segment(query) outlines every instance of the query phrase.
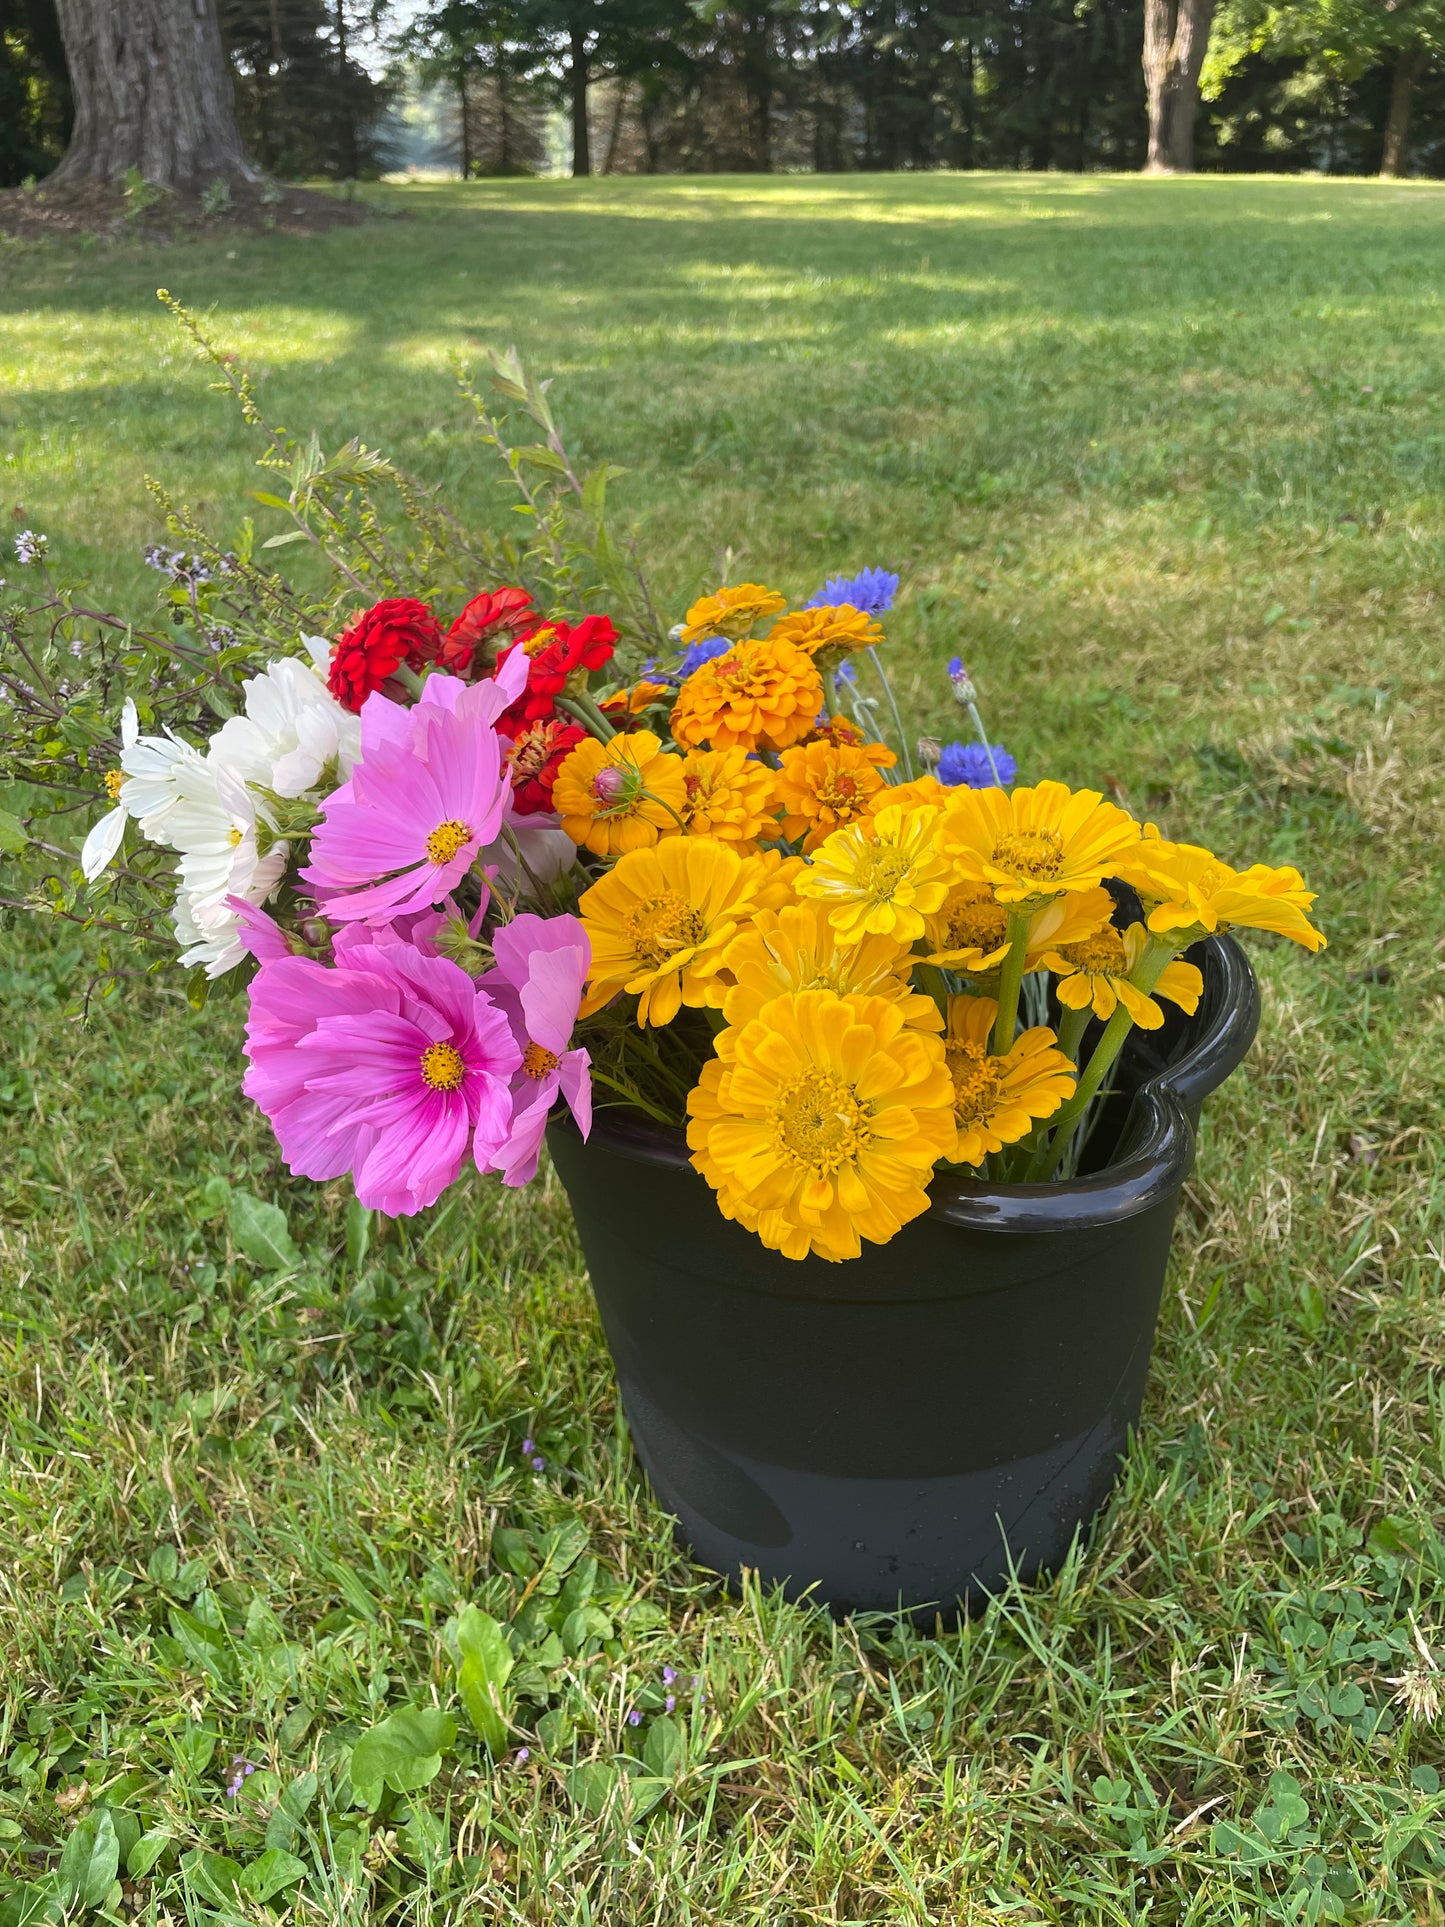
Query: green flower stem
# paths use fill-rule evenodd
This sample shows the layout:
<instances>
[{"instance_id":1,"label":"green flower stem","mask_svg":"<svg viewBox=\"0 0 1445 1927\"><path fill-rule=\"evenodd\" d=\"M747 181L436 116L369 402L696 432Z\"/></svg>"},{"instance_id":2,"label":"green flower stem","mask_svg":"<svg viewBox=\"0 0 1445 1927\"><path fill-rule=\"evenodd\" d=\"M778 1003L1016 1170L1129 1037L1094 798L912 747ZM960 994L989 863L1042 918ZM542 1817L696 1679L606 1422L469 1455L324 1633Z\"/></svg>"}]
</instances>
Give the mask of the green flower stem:
<instances>
[{"instance_id":1,"label":"green flower stem","mask_svg":"<svg viewBox=\"0 0 1445 1927\"><path fill-rule=\"evenodd\" d=\"M983 749L996 786L1003 787L984 725L975 702L970 701L966 706L979 743Z\"/></svg>"},{"instance_id":2,"label":"green flower stem","mask_svg":"<svg viewBox=\"0 0 1445 1927\"><path fill-rule=\"evenodd\" d=\"M1001 964L999 972L998 1009L993 1036L993 1054L1004 1056L1014 1043L1020 992L1026 958L1027 937L1031 919L1030 910L1010 908L1008 915L1007 933L1010 949Z\"/></svg>"},{"instance_id":3,"label":"green flower stem","mask_svg":"<svg viewBox=\"0 0 1445 1927\"><path fill-rule=\"evenodd\" d=\"M589 697L581 695L571 696L558 695L555 706L570 715L600 741L607 743L618 733Z\"/></svg>"},{"instance_id":4,"label":"green flower stem","mask_svg":"<svg viewBox=\"0 0 1445 1927\"><path fill-rule=\"evenodd\" d=\"M1073 1097L1056 1113L1050 1138L1042 1145L1029 1170L1028 1181L1037 1182L1051 1174L1070 1143L1079 1122L1119 1054L1134 1021L1121 1001L1111 1016L1087 1066L1083 1068ZM1176 949L1172 938L1151 937L1129 981L1146 996L1151 992Z\"/></svg>"},{"instance_id":5,"label":"green flower stem","mask_svg":"<svg viewBox=\"0 0 1445 1927\"><path fill-rule=\"evenodd\" d=\"M905 780L912 781L914 776L910 746L888 675L873 646L866 647L866 653L881 683L887 699L898 738L900 756L905 772Z\"/></svg>"},{"instance_id":6,"label":"green flower stem","mask_svg":"<svg viewBox=\"0 0 1445 1927\"><path fill-rule=\"evenodd\" d=\"M1079 1061L1079 1050L1089 1021L1093 1013L1091 1005L1087 1004L1081 1009L1065 1009L1061 1019L1058 1034L1058 1049L1077 1066Z\"/></svg>"},{"instance_id":7,"label":"green flower stem","mask_svg":"<svg viewBox=\"0 0 1445 1927\"><path fill-rule=\"evenodd\" d=\"M948 987L942 970L939 966L920 961L914 965L913 972L916 988L933 999L943 1017L947 1021L950 998Z\"/></svg>"}]
</instances>

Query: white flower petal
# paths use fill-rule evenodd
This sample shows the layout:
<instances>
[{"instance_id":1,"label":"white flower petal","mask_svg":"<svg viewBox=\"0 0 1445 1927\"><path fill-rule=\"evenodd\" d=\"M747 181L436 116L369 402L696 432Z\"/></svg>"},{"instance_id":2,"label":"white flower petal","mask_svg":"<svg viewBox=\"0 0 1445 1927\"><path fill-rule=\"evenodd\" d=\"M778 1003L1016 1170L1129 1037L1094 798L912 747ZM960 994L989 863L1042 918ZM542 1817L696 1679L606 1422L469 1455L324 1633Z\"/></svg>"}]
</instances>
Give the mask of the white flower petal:
<instances>
[{"instance_id":1,"label":"white flower petal","mask_svg":"<svg viewBox=\"0 0 1445 1927\"><path fill-rule=\"evenodd\" d=\"M122 843L127 815L125 808L117 807L98 820L88 834L82 847L80 859L82 871L88 881L93 881L102 874L114 859Z\"/></svg>"}]
</instances>

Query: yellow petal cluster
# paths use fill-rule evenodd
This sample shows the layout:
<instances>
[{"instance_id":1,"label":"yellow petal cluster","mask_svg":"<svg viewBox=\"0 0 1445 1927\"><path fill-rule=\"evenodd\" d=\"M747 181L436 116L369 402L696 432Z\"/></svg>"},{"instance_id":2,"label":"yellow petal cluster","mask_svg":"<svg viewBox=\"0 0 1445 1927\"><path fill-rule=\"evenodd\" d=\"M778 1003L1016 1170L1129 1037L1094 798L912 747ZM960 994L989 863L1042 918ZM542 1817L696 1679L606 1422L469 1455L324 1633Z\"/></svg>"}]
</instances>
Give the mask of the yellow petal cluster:
<instances>
[{"instance_id":1,"label":"yellow petal cluster","mask_svg":"<svg viewBox=\"0 0 1445 1927\"><path fill-rule=\"evenodd\" d=\"M788 749L781 758L776 787L777 800L784 813L782 829L790 841L800 842L805 853L811 852L832 832L866 813L870 800L888 787L869 753L863 748L817 740Z\"/></svg>"},{"instance_id":2,"label":"yellow petal cluster","mask_svg":"<svg viewBox=\"0 0 1445 1927\"><path fill-rule=\"evenodd\" d=\"M769 640L783 640L803 649L811 656L822 658L823 666L831 667L854 651L876 645L884 640L883 628L872 616L850 604L819 606L790 613L782 617L768 633Z\"/></svg>"},{"instance_id":3,"label":"yellow petal cluster","mask_svg":"<svg viewBox=\"0 0 1445 1927\"><path fill-rule=\"evenodd\" d=\"M953 865L934 848L933 835L938 813L926 808L887 807L832 834L819 846L808 869L796 880L798 894L825 902L841 942L852 943L871 933L893 936L909 944L924 934L926 916L940 908L949 890Z\"/></svg>"},{"instance_id":4,"label":"yellow petal cluster","mask_svg":"<svg viewBox=\"0 0 1445 1927\"><path fill-rule=\"evenodd\" d=\"M940 1040L908 1026L896 1004L883 998L813 990L770 999L733 1037L729 1058L710 1060L689 1100L688 1140L695 1166L716 1190L722 1211L755 1232L764 1244L796 1260L813 1253L832 1262L857 1257L864 1239L881 1244L928 1208L927 1186L936 1160L946 1154L955 1137L951 1084Z\"/></svg>"},{"instance_id":5,"label":"yellow petal cluster","mask_svg":"<svg viewBox=\"0 0 1445 1927\"><path fill-rule=\"evenodd\" d=\"M684 797L680 812L686 833L727 842L740 850L755 851L759 835L777 835L775 779L772 771L741 748L704 752L689 752L683 763Z\"/></svg>"},{"instance_id":6,"label":"yellow petal cluster","mask_svg":"<svg viewBox=\"0 0 1445 1927\"><path fill-rule=\"evenodd\" d=\"M1193 937L1239 926L1263 929L1289 938L1312 952L1324 947L1327 939L1309 920L1308 912L1315 900L1297 869L1256 864L1243 871L1236 870L1202 847L1162 840L1151 827L1125 861L1118 863L1113 871L1136 890L1146 910L1149 930L1158 935L1176 935L1183 946Z\"/></svg>"},{"instance_id":7,"label":"yellow petal cluster","mask_svg":"<svg viewBox=\"0 0 1445 1927\"><path fill-rule=\"evenodd\" d=\"M1060 974L1056 994L1065 1009L1090 1009L1095 1017L1107 1021L1120 1003L1139 1027L1152 1030L1162 1027L1165 1015L1155 999L1162 995L1192 1015L1203 992L1203 974L1192 964L1178 960L1168 962L1153 986L1153 995L1147 995L1129 980L1138 967L1148 941L1143 925L1135 924L1122 931L1107 923L1082 941L1061 943L1051 947L1042 960L1047 968Z\"/></svg>"},{"instance_id":8,"label":"yellow petal cluster","mask_svg":"<svg viewBox=\"0 0 1445 1927\"><path fill-rule=\"evenodd\" d=\"M824 903L796 903L779 911L760 910L726 948L708 1002L721 1004L726 1024L735 1032L774 997L823 988L840 995L874 995L899 1004L908 1025L933 1030L942 1029L942 1016L932 998L913 991L909 976L914 959L908 947L887 936L871 935L852 945L841 944Z\"/></svg>"},{"instance_id":9,"label":"yellow petal cluster","mask_svg":"<svg viewBox=\"0 0 1445 1927\"><path fill-rule=\"evenodd\" d=\"M1118 858L1139 841L1139 826L1121 807L1103 801L1099 791L1071 791L1062 783L1051 781L1009 792L996 788L952 792L939 827L938 847L953 860L959 876L989 883L1000 904L1037 906L1067 892L1096 888L1104 876L1118 874Z\"/></svg>"},{"instance_id":10,"label":"yellow petal cluster","mask_svg":"<svg viewBox=\"0 0 1445 1927\"><path fill-rule=\"evenodd\" d=\"M646 730L616 735L606 745L590 737L575 747L559 766L553 788L553 805L561 817L562 826L575 842L603 857L639 850L657 841L661 833L677 830L685 793L683 758L664 750L657 735Z\"/></svg>"},{"instance_id":11,"label":"yellow petal cluster","mask_svg":"<svg viewBox=\"0 0 1445 1927\"><path fill-rule=\"evenodd\" d=\"M747 635L759 621L786 609L786 597L759 584L744 583L723 588L694 602L688 610L682 630L682 641L686 644L716 636L737 640Z\"/></svg>"},{"instance_id":12,"label":"yellow petal cluster","mask_svg":"<svg viewBox=\"0 0 1445 1927\"><path fill-rule=\"evenodd\" d=\"M578 911L591 946L591 963L580 1015L592 1014L621 992L638 996L638 1025L667 1025L683 1005L702 1007L726 946L755 908L758 873L727 844L704 838L672 837L652 847L624 854L610 871L581 895Z\"/></svg>"},{"instance_id":13,"label":"yellow petal cluster","mask_svg":"<svg viewBox=\"0 0 1445 1927\"><path fill-rule=\"evenodd\" d=\"M768 640L743 642L701 666L683 683L671 715L673 738L684 747L710 746L714 751L729 748L784 750L808 735L823 707L822 679L809 656L789 643Z\"/></svg>"},{"instance_id":14,"label":"yellow petal cluster","mask_svg":"<svg viewBox=\"0 0 1445 1927\"><path fill-rule=\"evenodd\" d=\"M1043 1026L1023 1031L1003 1056L990 1052L989 1041L998 1006L992 998L961 996L951 999L944 1053L953 1085L955 1140L948 1159L955 1163L980 1165L988 1154L1026 1137L1036 1123L1053 1115L1075 1090L1074 1066L1056 1047L1056 1034Z\"/></svg>"}]
</instances>

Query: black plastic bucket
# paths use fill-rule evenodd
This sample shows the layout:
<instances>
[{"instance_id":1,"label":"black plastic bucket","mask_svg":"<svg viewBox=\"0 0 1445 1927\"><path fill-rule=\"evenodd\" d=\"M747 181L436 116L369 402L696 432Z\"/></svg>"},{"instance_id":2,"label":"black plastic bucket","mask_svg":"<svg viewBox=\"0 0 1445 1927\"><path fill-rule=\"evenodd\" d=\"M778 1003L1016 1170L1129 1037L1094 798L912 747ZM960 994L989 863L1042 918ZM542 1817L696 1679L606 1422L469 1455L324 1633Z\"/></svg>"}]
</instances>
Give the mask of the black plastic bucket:
<instances>
[{"instance_id":1,"label":"black plastic bucket","mask_svg":"<svg viewBox=\"0 0 1445 1927\"><path fill-rule=\"evenodd\" d=\"M1192 1163L1199 1104L1243 1059L1258 1026L1258 990L1247 958L1232 938L1211 938L1191 954L1204 970L1205 991L1194 1018L1172 1011L1163 1032L1130 1034L1111 1107L1092 1137L1114 1147L1103 1168L1061 1185L996 1185L939 1174L930 1212L851 1262L787 1261L719 1214L710 1187L690 1168L682 1136L602 1112L587 1145L567 1123L552 1127L548 1142L571 1201L637 1451L657 1496L699 1561L734 1579L743 1567L837 1609L956 1609L1007 1580L1052 1569L1107 1498L1141 1406L1179 1192Z\"/></svg>"}]
</instances>

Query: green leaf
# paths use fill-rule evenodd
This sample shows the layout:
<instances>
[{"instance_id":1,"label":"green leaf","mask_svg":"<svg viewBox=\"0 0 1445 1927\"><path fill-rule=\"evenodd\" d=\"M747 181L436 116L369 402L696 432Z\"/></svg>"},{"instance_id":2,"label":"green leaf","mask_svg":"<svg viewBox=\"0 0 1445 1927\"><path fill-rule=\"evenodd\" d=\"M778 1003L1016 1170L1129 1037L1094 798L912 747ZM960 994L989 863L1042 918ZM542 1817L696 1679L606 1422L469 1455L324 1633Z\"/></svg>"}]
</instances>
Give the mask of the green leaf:
<instances>
[{"instance_id":1,"label":"green leaf","mask_svg":"<svg viewBox=\"0 0 1445 1927\"><path fill-rule=\"evenodd\" d=\"M99 1907L105 1900L118 1871L120 1855L118 1838L109 1811L103 1809L81 1820L67 1842L59 1864L60 1888L68 1906Z\"/></svg>"},{"instance_id":2,"label":"green leaf","mask_svg":"<svg viewBox=\"0 0 1445 1927\"><path fill-rule=\"evenodd\" d=\"M291 505L286 499L265 491L254 490L247 492L250 497L263 505L290 512Z\"/></svg>"},{"instance_id":3,"label":"green leaf","mask_svg":"<svg viewBox=\"0 0 1445 1927\"><path fill-rule=\"evenodd\" d=\"M494 1532L491 1544L492 1557L497 1563L517 1577L527 1579L536 1571L536 1560L529 1533L519 1528L502 1528Z\"/></svg>"},{"instance_id":4,"label":"green leaf","mask_svg":"<svg viewBox=\"0 0 1445 1927\"><path fill-rule=\"evenodd\" d=\"M148 1575L153 1582L160 1585L168 1585L175 1580L180 1568L179 1553L173 1544L161 1544L154 1549L149 1559L147 1569Z\"/></svg>"},{"instance_id":5,"label":"green leaf","mask_svg":"<svg viewBox=\"0 0 1445 1927\"><path fill-rule=\"evenodd\" d=\"M242 1894L255 1902L266 1902L285 1888L303 1879L308 1871L305 1863L288 1851L271 1846L243 1870L238 1884Z\"/></svg>"},{"instance_id":6,"label":"green leaf","mask_svg":"<svg viewBox=\"0 0 1445 1927\"><path fill-rule=\"evenodd\" d=\"M216 1174L208 1178L201 1191L196 1214L203 1219L222 1218L228 1213L232 1193L229 1181L222 1175Z\"/></svg>"},{"instance_id":7,"label":"green leaf","mask_svg":"<svg viewBox=\"0 0 1445 1927\"><path fill-rule=\"evenodd\" d=\"M302 1263L301 1253L292 1240L285 1215L277 1206L267 1203L246 1192L232 1192L229 1211L231 1235L238 1249L264 1269L274 1271L295 1269Z\"/></svg>"},{"instance_id":8,"label":"green leaf","mask_svg":"<svg viewBox=\"0 0 1445 1927\"><path fill-rule=\"evenodd\" d=\"M1352 1719L1365 1710L1366 1702L1365 1695L1358 1685L1351 1684L1336 1688L1329 1694L1329 1710L1337 1716L1346 1719Z\"/></svg>"},{"instance_id":9,"label":"green leaf","mask_svg":"<svg viewBox=\"0 0 1445 1927\"><path fill-rule=\"evenodd\" d=\"M676 1775L682 1765L684 1749L682 1732L676 1721L668 1717L661 1717L652 1721L643 1750L643 1762L649 1774L670 1782Z\"/></svg>"},{"instance_id":10,"label":"green leaf","mask_svg":"<svg viewBox=\"0 0 1445 1927\"><path fill-rule=\"evenodd\" d=\"M401 1708L361 1736L352 1753L350 1770L353 1792L357 1802L373 1810L378 1806L385 1787L398 1792L412 1791L429 1784L440 1770L442 1753L455 1742L456 1721L437 1707L409 1708Z\"/></svg>"},{"instance_id":11,"label":"green leaf","mask_svg":"<svg viewBox=\"0 0 1445 1927\"><path fill-rule=\"evenodd\" d=\"M308 539L308 530L296 529L278 534L268 538L260 545L263 550L274 549Z\"/></svg>"},{"instance_id":12,"label":"green leaf","mask_svg":"<svg viewBox=\"0 0 1445 1927\"><path fill-rule=\"evenodd\" d=\"M580 1653L589 1639L607 1640L613 1637L614 1629L610 1618L598 1608L589 1605L580 1608L568 1615L561 1628L561 1635L564 1646L569 1654L575 1656Z\"/></svg>"},{"instance_id":13,"label":"green leaf","mask_svg":"<svg viewBox=\"0 0 1445 1927\"><path fill-rule=\"evenodd\" d=\"M504 1629L493 1617L468 1604L459 1615L457 1623L457 1645L462 1658L457 1672L457 1690L470 1719L494 1759L499 1759L507 1748L509 1733L508 1720L512 1702L505 1690L515 1660Z\"/></svg>"},{"instance_id":14,"label":"green leaf","mask_svg":"<svg viewBox=\"0 0 1445 1927\"><path fill-rule=\"evenodd\" d=\"M19 818L8 812L0 810L0 850L9 853L16 853L26 848L31 839L23 824Z\"/></svg>"},{"instance_id":15,"label":"green leaf","mask_svg":"<svg viewBox=\"0 0 1445 1927\"><path fill-rule=\"evenodd\" d=\"M602 1814L616 1794L626 1774L612 1762L586 1762L570 1770L566 1777L566 1787L569 1798L586 1812L595 1817Z\"/></svg>"},{"instance_id":16,"label":"green leaf","mask_svg":"<svg viewBox=\"0 0 1445 1927\"><path fill-rule=\"evenodd\" d=\"M144 1832L126 1856L126 1872L132 1879L140 1879L150 1873L170 1844L171 1837L165 1829L156 1828Z\"/></svg>"},{"instance_id":17,"label":"green leaf","mask_svg":"<svg viewBox=\"0 0 1445 1927\"><path fill-rule=\"evenodd\" d=\"M0 1903L0 1927L38 1927L41 1922L62 1922L65 1916L66 1903L57 1887L56 1876L48 1876L40 1881L27 1883Z\"/></svg>"},{"instance_id":18,"label":"green leaf","mask_svg":"<svg viewBox=\"0 0 1445 1927\"><path fill-rule=\"evenodd\" d=\"M181 1868L204 1898L225 1903L235 1901L242 1872L240 1864L227 1856L196 1848L182 1856Z\"/></svg>"}]
</instances>

